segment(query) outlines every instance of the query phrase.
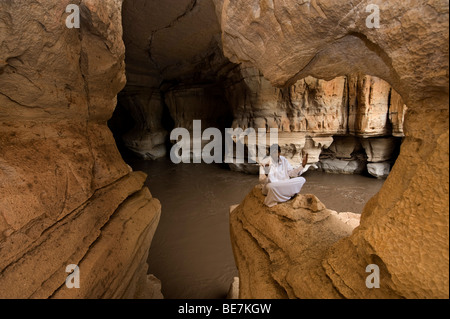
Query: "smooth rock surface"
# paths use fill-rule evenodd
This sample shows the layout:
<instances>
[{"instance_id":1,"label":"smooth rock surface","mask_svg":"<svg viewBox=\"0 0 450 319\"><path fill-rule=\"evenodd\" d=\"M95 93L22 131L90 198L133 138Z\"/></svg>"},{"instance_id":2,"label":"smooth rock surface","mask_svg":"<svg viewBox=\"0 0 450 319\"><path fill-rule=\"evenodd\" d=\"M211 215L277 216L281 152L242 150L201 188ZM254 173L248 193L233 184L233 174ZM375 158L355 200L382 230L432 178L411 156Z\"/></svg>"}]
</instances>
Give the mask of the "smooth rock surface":
<instances>
[{"instance_id":1,"label":"smooth rock surface","mask_svg":"<svg viewBox=\"0 0 450 319\"><path fill-rule=\"evenodd\" d=\"M371 163L367 164L367 169L369 174L375 177L380 178L387 178L391 170L391 166L392 166L390 162L384 162L380 163Z\"/></svg>"},{"instance_id":2,"label":"smooth rock surface","mask_svg":"<svg viewBox=\"0 0 450 319\"><path fill-rule=\"evenodd\" d=\"M359 174L363 173L366 168L367 164L365 161L356 159L357 160L351 160L329 159L323 159L317 164L319 169L328 173L343 174Z\"/></svg>"},{"instance_id":3,"label":"smooth rock surface","mask_svg":"<svg viewBox=\"0 0 450 319\"><path fill-rule=\"evenodd\" d=\"M167 152L165 143L168 135L162 124L163 118L164 105L159 91L146 90L138 89L139 90L122 92L119 98L121 104L125 106L127 112L131 115L134 120L135 126L129 131L124 133L122 138L126 147L131 150L140 157L144 159L157 159L165 156Z\"/></svg>"}]
</instances>

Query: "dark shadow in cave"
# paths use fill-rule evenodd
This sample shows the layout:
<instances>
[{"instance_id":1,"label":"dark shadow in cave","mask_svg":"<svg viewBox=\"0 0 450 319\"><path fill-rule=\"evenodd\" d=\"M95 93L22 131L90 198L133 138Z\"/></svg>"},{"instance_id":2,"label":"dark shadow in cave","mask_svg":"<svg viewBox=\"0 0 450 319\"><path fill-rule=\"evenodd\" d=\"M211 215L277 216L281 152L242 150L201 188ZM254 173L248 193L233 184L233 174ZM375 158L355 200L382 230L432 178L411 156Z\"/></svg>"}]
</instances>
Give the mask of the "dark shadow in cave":
<instances>
[{"instance_id":1,"label":"dark shadow in cave","mask_svg":"<svg viewBox=\"0 0 450 319\"><path fill-rule=\"evenodd\" d=\"M122 136L132 129L136 124L134 120L130 114L125 108L118 98L117 105L111 118L107 123L110 130L112 131L117 147L123 158L126 162L130 158L136 157L136 155L126 147L124 142Z\"/></svg>"}]
</instances>

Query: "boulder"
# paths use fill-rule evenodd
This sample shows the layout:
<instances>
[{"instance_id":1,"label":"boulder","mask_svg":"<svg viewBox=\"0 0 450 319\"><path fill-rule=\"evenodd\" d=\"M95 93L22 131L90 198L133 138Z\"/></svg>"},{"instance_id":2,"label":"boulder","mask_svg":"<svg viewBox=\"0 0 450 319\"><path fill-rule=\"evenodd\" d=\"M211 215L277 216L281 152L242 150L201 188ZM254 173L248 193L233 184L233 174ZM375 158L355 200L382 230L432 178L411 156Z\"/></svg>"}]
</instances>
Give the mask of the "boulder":
<instances>
[{"instance_id":1,"label":"boulder","mask_svg":"<svg viewBox=\"0 0 450 319\"><path fill-rule=\"evenodd\" d=\"M367 162L363 160L359 159L351 160L329 159L322 159L317 165L320 170L328 173L341 174L359 174L363 173L366 169Z\"/></svg>"},{"instance_id":2,"label":"boulder","mask_svg":"<svg viewBox=\"0 0 450 319\"><path fill-rule=\"evenodd\" d=\"M387 178L391 170L392 163L388 162L382 162L380 163L368 163L367 166L368 173L373 176L380 179Z\"/></svg>"},{"instance_id":3,"label":"boulder","mask_svg":"<svg viewBox=\"0 0 450 319\"><path fill-rule=\"evenodd\" d=\"M361 139L361 143L364 148L368 158L368 161L374 163L387 161L392 159L395 151L398 147L400 143L399 139L392 137L387 138L365 138Z\"/></svg>"},{"instance_id":4,"label":"boulder","mask_svg":"<svg viewBox=\"0 0 450 319\"><path fill-rule=\"evenodd\" d=\"M328 279L324 268L321 264L326 255L329 248L341 239L350 235L359 224L359 215L351 213L338 213L328 209L313 195L299 195L294 199L271 208L264 205L264 198L261 187L257 185L238 207L231 211L230 217L231 231L231 237L235 259L240 272L239 287L239 298L250 299L307 298L317 298L320 293L320 298L341 298L339 291Z\"/></svg>"}]
</instances>

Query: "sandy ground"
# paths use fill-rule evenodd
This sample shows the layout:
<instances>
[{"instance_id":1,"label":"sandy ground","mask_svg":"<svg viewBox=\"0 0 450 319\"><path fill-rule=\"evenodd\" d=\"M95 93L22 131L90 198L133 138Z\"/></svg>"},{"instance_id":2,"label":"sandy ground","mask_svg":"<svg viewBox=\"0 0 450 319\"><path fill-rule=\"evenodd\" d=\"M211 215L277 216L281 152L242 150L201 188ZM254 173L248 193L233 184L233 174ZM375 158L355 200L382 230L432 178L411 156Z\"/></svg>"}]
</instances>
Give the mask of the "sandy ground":
<instances>
[{"instance_id":1,"label":"sandy ground","mask_svg":"<svg viewBox=\"0 0 450 319\"><path fill-rule=\"evenodd\" d=\"M149 253L149 271L161 280L163 295L169 299L206 299L225 298L233 280L238 274L234 261L229 234L229 206L240 203L254 186L258 184L258 177L230 171L226 167L218 165L196 164L175 165L167 159L152 161L131 160L127 162L136 170L145 171L148 175L147 185L154 196L162 202L162 216ZM384 181L357 175L333 175L320 172L310 171L303 176L308 180L300 193L304 194L313 193L329 208L340 212L349 212L361 213L366 202L379 191Z\"/></svg>"}]
</instances>

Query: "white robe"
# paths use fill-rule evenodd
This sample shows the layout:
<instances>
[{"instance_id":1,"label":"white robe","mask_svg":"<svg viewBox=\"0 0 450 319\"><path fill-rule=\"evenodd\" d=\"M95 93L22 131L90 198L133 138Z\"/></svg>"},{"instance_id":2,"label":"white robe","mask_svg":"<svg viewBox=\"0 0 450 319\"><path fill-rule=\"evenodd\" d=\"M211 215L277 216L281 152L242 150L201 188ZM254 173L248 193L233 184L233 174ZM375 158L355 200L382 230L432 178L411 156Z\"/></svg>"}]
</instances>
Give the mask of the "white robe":
<instances>
[{"instance_id":1,"label":"white robe","mask_svg":"<svg viewBox=\"0 0 450 319\"><path fill-rule=\"evenodd\" d=\"M285 202L291 199L291 197L299 193L306 181L303 177L298 177L303 173L304 169L302 165L294 169L284 156L280 156L280 160L278 162L274 162L270 157L263 162L270 164L267 178L263 165L260 169L260 180L264 185L263 190L263 194L266 195L265 203L268 207L272 207L281 202Z\"/></svg>"}]
</instances>

